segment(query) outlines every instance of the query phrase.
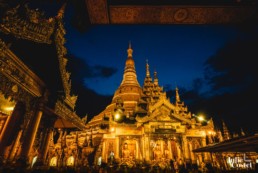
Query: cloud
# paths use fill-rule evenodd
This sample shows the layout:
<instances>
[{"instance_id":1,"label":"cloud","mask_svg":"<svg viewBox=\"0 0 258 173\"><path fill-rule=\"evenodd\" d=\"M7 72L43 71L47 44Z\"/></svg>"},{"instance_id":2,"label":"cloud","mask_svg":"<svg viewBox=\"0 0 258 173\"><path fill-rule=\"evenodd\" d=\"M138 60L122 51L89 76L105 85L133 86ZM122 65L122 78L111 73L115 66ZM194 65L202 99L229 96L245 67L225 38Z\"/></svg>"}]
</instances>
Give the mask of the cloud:
<instances>
[{"instance_id":1,"label":"cloud","mask_svg":"<svg viewBox=\"0 0 258 173\"><path fill-rule=\"evenodd\" d=\"M88 118L90 119L95 115L97 115L101 111L105 109L106 105L107 105L111 102L112 96L98 94L93 90L87 87L84 83L85 78L89 78L100 77L106 78L112 76L116 71L116 69L111 67L99 66L95 66L93 67L91 66L81 58L77 57L73 55L69 54L67 56L69 60L68 62L67 69L71 74L72 86L72 90L78 97L75 110L79 116L83 116L87 114L89 115Z\"/></svg>"},{"instance_id":2,"label":"cloud","mask_svg":"<svg viewBox=\"0 0 258 173\"><path fill-rule=\"evenodd\" d=\"M117 68L103 66L101 65L97 65L95 66L94 66L91 68L93 72L92 75L92 77L99 77L108 78L115 74L117 72Z\"/></svg>"},{"instance_id":3,"label":"cloud","mask_svg":"<svg viewBox=\"0 0 258 173\"><path fill-rule=\"evenodd\" d=\"M201 95L192 102L189 107L193 110L197 112L201 110L205 111L206 113L215 118L215 123L221 123L222 118L227 123L231 131L240 131L240 127L250 132L254 132L258 130L256 123L252 120L256 118L254 113L257 112L256 108L258 103L257 99L258 93L257 89L258 87L258 79L256 57L258 57L257 44L258 46L258 36L252 32L252 37L245 32L239 38L228 43L207 60L205 64L206 69L205 72L205 79L208 84L210 84L211 88L205 95Z\"/></svg>"},{"instance_id":4,"label":"cloud","mask_svg":"<svg viewBox=\"0 0 258 173\"><path fill-rule=\"evenodd\" d=\"M230 131L239 133L241 128L248 133L253 133L258 131L258 128L255 120L256 116L258 102L257 98L258 94L257 87L258 89L258 78L256 58L258 55L257 47L258 43L258 30L250 29L250 24L247 29L241 28L238 31L243 31L238 38L227 43L216 52L213 56L209 57L205 64L204 79L197 78L192 81L192 88L187 88L178 87L181 100L184 101L190 112L197 114L202 113L208 118L212 117L216 127L222 129L222 120L225 121ZM174 103L175 90L170 88L172 87L168 85L164 87L167 91L167 95ZM208 83L210 87L205 88L205 92L201 92L201 88L205 87Z\"/></svg>"},{"instance_id":5,"label":"cloud","mask_svg":"<svg viewBox=\"0 0 258 173\"><path fill-rule=\"evenodd\" d=\"M81 82L85 80L85 78L108 78L115 74L117 72L117 68L100 65L91 66L82 58L77 57L73 55L70 54L66 56L70 59L68 68L72 71L73 71L72 75L75 80L79 80Z\"/></svg>"},{"instance_id":6,"label":"cloud","mask_svg":"<svg viewBox=\"0 0 258 173\"><path fill-rule=\"evenodd\" d=\"M235 40L229 43L224 47L219 50L216 54L208 59L206 63L206 79L212 86L214 91L224 92L222 91L229 92L228 88L233 92L235 92L246 89L250 86L257 83L257 74L256 72L257 68L255 60L258 55L257 49L258 41L258 37L254 38L242 39Z\"/></svg>"}]
</instances>

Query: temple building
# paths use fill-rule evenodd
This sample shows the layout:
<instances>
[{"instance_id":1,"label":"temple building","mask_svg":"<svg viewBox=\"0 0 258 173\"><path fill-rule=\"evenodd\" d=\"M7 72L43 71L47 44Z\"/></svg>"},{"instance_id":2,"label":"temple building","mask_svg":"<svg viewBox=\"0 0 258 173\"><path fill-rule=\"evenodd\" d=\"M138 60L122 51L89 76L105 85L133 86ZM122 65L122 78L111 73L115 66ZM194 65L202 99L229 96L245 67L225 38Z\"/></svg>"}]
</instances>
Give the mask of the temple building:
<instances>
[{"instance_id":1,"label":"temple building","mask_svg":"<svg viewBox=\"0 0 258 173\"><path fill-rule=\"evenodd\" d=\"M64 6L60 8L56 16L47 19L40 10L31 9L26 5L20 5L13 7L5 6L1 6L0 35L0 169L5 165L14 167L23 166L31 168L36 161L44 164L48 156L49 145L51 138L57 129L79 129L84 130L85 124L75 111L75 106L77 98L71 90L71 85L70 74L66 69L67 60L66 56L67 52L64 46L65 41L64 37L65 31L62 20L64 11Z\"/></svg>"},{"instance_id":2,"label":"temple building","mask_svg":"<svg viewBox=\"0 0 258 173\"><path fill-rule=\"evenodd\" d=\"M206 146L206 136L210 133L214 133L214 126L212 120L208 121L205 125L198 121L194 114L192 114L184 103L180 98L178 89L176 88L175 101L171 102L163 90L158 81L157 72L154 72L154 76L152 80L148 63L146 63L146 74L142 88L137 79L135 64L133 57L133 49L129 43L122 82L115 92L111 103L100 113L92 118L86 125L86 130L77 133L91 142L94 149L94 161L97 163L98 158L102 158L102 162L111 164L112 160L122 165L133 166L141 162L145 162L153 166L165 167L169 166L171 160L184 163L192 163L199 164L203 162L211 161L208 153L196 154L191 150L201 147Z\"/></svg>"}]
</instances>

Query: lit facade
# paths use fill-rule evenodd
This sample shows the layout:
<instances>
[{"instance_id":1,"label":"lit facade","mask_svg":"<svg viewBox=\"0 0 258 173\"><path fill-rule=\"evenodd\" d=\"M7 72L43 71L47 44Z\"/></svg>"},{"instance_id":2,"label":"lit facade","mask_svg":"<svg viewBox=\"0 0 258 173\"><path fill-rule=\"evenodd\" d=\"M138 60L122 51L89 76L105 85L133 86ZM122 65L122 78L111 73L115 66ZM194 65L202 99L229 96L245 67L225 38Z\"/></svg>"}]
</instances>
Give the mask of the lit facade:
<instances>
[{"instance_id":1,"label":"lit facade","mask_svg":"<svg viewBox=\"0 0 258 173\"><path fill-rule=\"evenodd\" d=\"M81 132L81 136L89 134L92 140L94 145L98 146L95 155L95 162L101 157L103 162L110 164L112 156L114 154L114 160L120 164L130 166L134 166L140 162L144 162L153 166L157 166L165 168L169 166L171 160L178 162L197 164L210 161L210 157L207 153L197 154L193 153L192 150L200 147L206 146L206 136L210 133L215 133L212 119L205 125L196 120L196 117L191 113L180 99L179 93L177 87L175 92L176 99L174 103L170 102L162 88L158 82L157 72L154 72L154 79L151 77L148 63L146 63L146 75L142 88L138 83L133 56L133 50L130 44L127 51L128 55L125 64L123 79L119 87L115 92L111 103L99 114L93 117L86 125L87 130Z\"/></svg>"}]
</instances>

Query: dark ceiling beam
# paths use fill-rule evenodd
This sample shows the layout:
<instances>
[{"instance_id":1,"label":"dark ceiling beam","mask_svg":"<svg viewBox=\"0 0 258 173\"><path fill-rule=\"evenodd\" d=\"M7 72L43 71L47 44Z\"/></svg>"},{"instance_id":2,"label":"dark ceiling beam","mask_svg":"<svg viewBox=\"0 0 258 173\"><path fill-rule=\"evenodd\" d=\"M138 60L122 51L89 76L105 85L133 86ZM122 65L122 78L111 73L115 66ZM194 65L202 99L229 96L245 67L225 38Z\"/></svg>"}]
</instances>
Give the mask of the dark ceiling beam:
<instances>
[{"instance_id":1,"label":"dark ceiling beam","mask_svg":"<svg viewBox=\"0 0 258 173\"><path fill-rule=\"evenodd\" d=\"M207 4L207 2L200 0L196 4L185 1L182 1L186 3L179 3L179 1L174 1L178 3L175 5L171 5L172 2L168 3L170 1L151 1L147 3L144 1L135 2L137 1L128 1L122 2L109 0L85 0L86 5L91 24L234 24L250 22L254 22L254 23L258 21L258 5L253 1L245 1L249 3L237 3L237 1L231 1L227 2L221 1L212 1Z\"/></svg>"}]
</instances>

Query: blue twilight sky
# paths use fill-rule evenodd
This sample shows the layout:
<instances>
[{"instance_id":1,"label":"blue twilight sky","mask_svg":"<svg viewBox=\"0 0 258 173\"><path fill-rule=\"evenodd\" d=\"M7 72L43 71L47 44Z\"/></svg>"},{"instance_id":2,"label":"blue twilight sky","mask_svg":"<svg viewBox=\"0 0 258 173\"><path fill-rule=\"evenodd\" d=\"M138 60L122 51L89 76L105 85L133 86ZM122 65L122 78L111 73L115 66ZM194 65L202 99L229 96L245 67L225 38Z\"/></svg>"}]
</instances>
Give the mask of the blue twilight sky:
<instances>
[{"instance_id":1,"label":"blue twilight sky","mask_svg":"<svg viewBox=\"0 0 258 173\"><path fill-rule=\"evenodd\" d=\"M191 88L193 79L204 77L204 62L211 56L215 54L218 49L224 46L227 41L234 39L238 35L236 31L229 26L199 25L98 25L91 28L88 32L82 33L73 28L68 26L66 35L67 41L66 45L69 53L84 60L86 64L92 67L100 66L117 69L116 72L109 76L104 76L98 75L90 77L85 77L84 83L89 88L102 95L112 95L119 85L122 80L125 61L127 57L127 50L129 41L131 41L133 52L133 57L135 61L138 81L142 86L145 75L145 68L146 60L148 59L152 75L155 69L158 75L160 85L170 89L176 86L187 88Z\"/></svg>"},{"instance_id":2,"label":"blue twilight sky","mask_svg":"<svg viewBox=\"0 0 258 173\"><path fill-rule=\"evenodd\" d=\"M76 105L76 111L80 116L89 115L89 119L103 110L111 102L112 96L122 81L124 68L127 55L127 49L130 41L133 49L133 57L135 62L138 81L142 86L145 75L145 70L146 60L148 59L151 75L156 69L158 76L160 85L164 87L168 97L173 101L175 87L178 87L181 98L186 104L191 112L197 114L201 112L213 118L216 125L221 126L222 119L228 125L230 130L237 132L242 128L247 131L258 131L258 129L256 121L252 121L256 116L258 81L256 60L258 56L257 46L258 44L258 27L256 19L233 25L232 24L216 25L175 25L93 25L88 21L85 4L80 4L79 1L69 1L65 10L64 19L66 34L66 43L68 63L67 69L71 74L73 92L79 96ZM52 17L56 15L58 10L63 5L62 0L58 3L47 1L31 1L31 7L42 9L46 15Z\"/></svg>"}]
</instances>

